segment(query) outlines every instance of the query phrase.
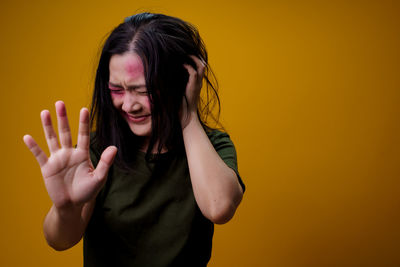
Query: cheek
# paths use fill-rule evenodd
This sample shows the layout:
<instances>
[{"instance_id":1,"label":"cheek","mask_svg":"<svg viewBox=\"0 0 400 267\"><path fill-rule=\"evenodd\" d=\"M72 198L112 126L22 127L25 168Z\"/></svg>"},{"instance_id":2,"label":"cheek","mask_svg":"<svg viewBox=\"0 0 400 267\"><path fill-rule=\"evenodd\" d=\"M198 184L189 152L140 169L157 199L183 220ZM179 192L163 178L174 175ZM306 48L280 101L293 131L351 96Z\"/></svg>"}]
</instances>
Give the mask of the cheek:
<instances>
[{"instance_id":1,"label":"cheek","mask_svg":"<svg viewBox=\"0 0 400 267\"><path fill-rule=\"evenodd\" d=\"M150 97L147 97L146 100L146 104L148 109L151 109L151 102Z\"/></svg>"},{"instance_id":2,"label":"cheek","mask_svg":"<svg viewBox=\"0 0 400 267\"><path fill-rule=\"evenodd\" d=\"M110 94L111 96L112 102L115 108L119 109L122 106L123 102L123 95L121 94L116 94L112 93Z\"/></svg>"},{"instance_id":3,"label":"cheek","mask_svg":"<svg viewBox=\"0 0 400 267\"><path fill-rule=\"evenodd\" d=\"M151 109L151 105L152 105L149 97L147 96L143 96L142 101L141 99L142 106L146 109L150 111Z\"/></svg>"}]
</instances>

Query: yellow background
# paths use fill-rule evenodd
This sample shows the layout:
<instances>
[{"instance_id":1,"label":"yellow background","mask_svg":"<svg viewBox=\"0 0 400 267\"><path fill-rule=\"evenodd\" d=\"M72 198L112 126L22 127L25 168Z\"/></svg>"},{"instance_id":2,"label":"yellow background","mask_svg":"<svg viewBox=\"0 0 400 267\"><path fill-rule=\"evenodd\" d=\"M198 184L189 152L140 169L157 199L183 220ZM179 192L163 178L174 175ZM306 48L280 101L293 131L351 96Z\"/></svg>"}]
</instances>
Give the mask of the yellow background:
<instances>
[{"instance_id":1,"label":"yellow background","mask_svg":"<svg viewBox=\"0 0 400 267\"><path fill-rule=\"evenodd\" d=\"M27 133L35 137L42 147L46 147L39 119L40 110L47 108L54 114L54 101L61 99L66 102L73 132L76 137L79 108L90 104L92 77L98 49L104 36L126 16L144 10L165 13L188 20L198 27L207 45L211 63L219 79L222 104L222 120L238 149L239 170L247 186L247 191L234 219L226 225L216 227L213 254L209 266L400 266L400 141L400 14L400 1L210 1L162 1L148 0L126 1L31 1L1 0L0 5L1 162L0 197L0 266L82 266L82 244L66 252L55 252L47 246L42 234L42 220L51 204L44 187L36 161L22 142L22 136Z\"/></svg>"}]
</instances>

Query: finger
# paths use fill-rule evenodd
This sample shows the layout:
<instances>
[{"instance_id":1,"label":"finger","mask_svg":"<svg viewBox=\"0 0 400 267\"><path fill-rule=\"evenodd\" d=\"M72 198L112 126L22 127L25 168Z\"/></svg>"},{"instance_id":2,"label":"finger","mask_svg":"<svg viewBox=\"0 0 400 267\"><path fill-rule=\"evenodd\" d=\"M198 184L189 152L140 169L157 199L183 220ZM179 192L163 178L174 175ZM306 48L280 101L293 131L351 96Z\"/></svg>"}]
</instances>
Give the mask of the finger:
<instances>
[{"instance_id":1,"label":"finger","mask_svg":"<svg viewBox=\"0 0 400 267\"><path fill-rule=\"evenodd\" d=\"M43 151L37 144L33 138L29 135L25 135L23 138L23 140L26 145L35 157L40 166L41 167L46 164L46 163L48 159L46 155Z\"/></svg>"},{"instance_id":2,"label":"finger","mask_svg":"<svg viewBox=\"0 0 400 267\"><path fill-rule=\"evenodd\" d=\"M41 117L42 125L45 135L46 140L49 148L50 153L52 153L58 150L59 146L56 133L55 132L52 123L50 113L48 110L43 110L41 113Z\"/></svg>"},{"instance_id":3,"label":"finger","mask_svg":"<svg viewBox=\"0 0 400 267\"><path fill-rule=\"evenodd\" d=\"M206 62L205 62L199 58L193 55L189 56L192 58L196 65L198 76L202 79L204 75L205 70Z\"/></svg>"},{"instance_id":4,"label":"finger","mask_svg":"<svg viewBox=\"0 0 400 267\"><path fill-rule=\"evenodd\" d=\"M190 65L188 64L184 64L184 66L187 70L189 74L188 82L187 84L187 88L191 88L196 84L197 74L196 70Z\"/></svg>"},{"instance_id":5,"label":"finger","mask_svg":"<svg viewBox=\"0 0 400 267\"><path fill-rule=\"evenodd\" d=\"M60 138L60 142L62 147L68 147L66 148L72 147L72 141L70 129L67 116L65 105L62 101L57 101L55 104L57 117L58 125L58 129Z\"/></svg>"},{"instance_id":6,"label":"finger","mask_svg":"<svg viewBox=\"0 0 400 267\"><path fill-rule=\"evenodd\" d=\"M90 132L89 121L89 113L87 109L86 108L82 108L80 112L79 125L78 136L77 147L83 149L87 150L89 149L90 139L89 130Z\"/></svg>"},{"instance_id":7,"label":"finger","mask_svg":"<svg viewBox=\"0 0 400 267\"><path fill-rule=\"evenodd\" d=\"M94 172L95 176L100 180L103 180L106 176L111 165L114 159L117 152L117 148L114 146L109 146L109 147L105 149L101 156L100 160Z\"/></svg>"}]
</instances>

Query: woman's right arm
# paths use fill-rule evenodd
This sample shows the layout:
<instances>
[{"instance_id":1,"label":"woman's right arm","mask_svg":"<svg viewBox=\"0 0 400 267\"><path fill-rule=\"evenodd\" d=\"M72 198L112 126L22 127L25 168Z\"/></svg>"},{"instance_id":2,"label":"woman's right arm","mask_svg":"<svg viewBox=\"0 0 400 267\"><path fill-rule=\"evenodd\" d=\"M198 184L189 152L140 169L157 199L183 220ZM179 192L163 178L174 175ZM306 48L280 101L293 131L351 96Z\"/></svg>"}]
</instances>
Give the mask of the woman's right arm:
<instances>
[{"instance_id":1,"label":"woman's right arm","mask_svg":"<svg viewBox=\"0 0 400 267\"><path fill-rule=\"evenodd\" d=\"M51 121L50 113L46 110L41 112L41 116L42 124L50 153L50 157L47 156L30 135L24 135L24 142L34 155L40 166L45 185L53 204L44 221L44 234L47 241L50 246L57 250L63 250L71 247L77 243L81 239L92 214L96 197L106 180L107 174L117 152L116 147L111 146L105 149L101 156L96 169L93 166L89 154L90 135L89 118L89 113L87 109L83 108L80 113L78 138L77 147L73 147L68 120L64 103L61 101L57 101L56 106L60 144L59 143Z\"/></svg>"},{"instance_id":2,"label":"woman's right arm","mask_svg":"<svg viewBox=\"0 0 400 267\"><path fill-rule=\"evenodd\" d=\"M75 207L71 206L64 209L57 209L53 204L46 216L43 225L43 230L46 241L51 247L58 251L65 250L72 247L80 241L90 220L94 207L96 201L91 201L80 207Z\"/></svg>"}]
</instances>

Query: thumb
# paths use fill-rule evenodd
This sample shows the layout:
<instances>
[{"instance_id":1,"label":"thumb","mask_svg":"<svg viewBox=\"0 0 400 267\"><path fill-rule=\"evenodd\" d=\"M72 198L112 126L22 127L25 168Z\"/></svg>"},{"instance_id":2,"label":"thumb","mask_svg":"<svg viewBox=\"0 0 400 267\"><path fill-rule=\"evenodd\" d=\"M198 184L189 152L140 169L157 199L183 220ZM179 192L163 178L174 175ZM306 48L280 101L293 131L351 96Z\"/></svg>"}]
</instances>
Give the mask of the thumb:
<instances>
[{"instance_id":1,"label":"thumb","mask_svg":"<svg viewBox=\"0 0 400 267\"><path fill-rule=\"evenodd\" d=\"M106 176L110 167L112 164L117 152L117 148L114 146L109 146L104 150L102 154L99 162L95 170L94 171L95 177L100 180L103 180Z\"/></svg>"}]
</instances>

